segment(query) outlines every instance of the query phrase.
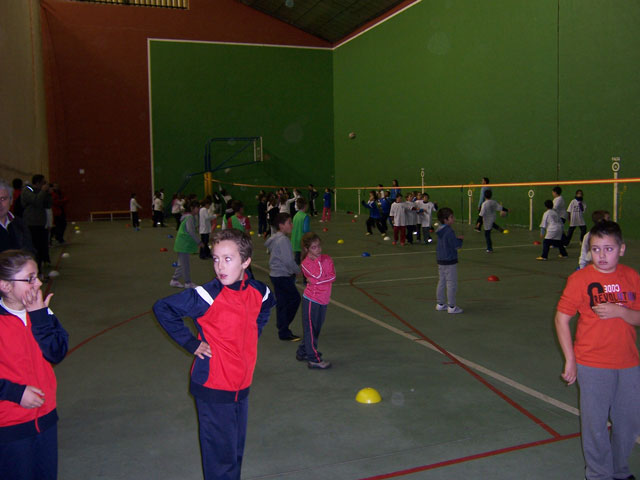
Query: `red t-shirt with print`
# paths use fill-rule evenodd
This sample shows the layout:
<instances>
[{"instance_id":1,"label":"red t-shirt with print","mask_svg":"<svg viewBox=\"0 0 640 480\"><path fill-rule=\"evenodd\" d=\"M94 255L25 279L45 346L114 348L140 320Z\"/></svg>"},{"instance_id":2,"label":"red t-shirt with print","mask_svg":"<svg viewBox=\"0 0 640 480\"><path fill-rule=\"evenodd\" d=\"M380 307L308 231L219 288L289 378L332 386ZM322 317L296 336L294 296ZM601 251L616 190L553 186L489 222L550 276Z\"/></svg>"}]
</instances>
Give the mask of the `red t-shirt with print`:
<instances>
[{"instance_id":1,"label":"red t-shirt with print","mask_svg":"<svg viewBox=\"0 0 640 480\"><path fill-rule=\"evenodd\" d=\"M640 310L640 275L632 268L619 264L613 273L601 273L592 265L573 273L568 280L557 307L558 311L572 316L579 313L574 348L577 363L586 366L599 368L616 369L630 368L639 365L639 357L636 345L636 329L620 318L601 319L593 312L592 307L602 303L614 303L636 310Z\"/></svg>"}]
</instances>

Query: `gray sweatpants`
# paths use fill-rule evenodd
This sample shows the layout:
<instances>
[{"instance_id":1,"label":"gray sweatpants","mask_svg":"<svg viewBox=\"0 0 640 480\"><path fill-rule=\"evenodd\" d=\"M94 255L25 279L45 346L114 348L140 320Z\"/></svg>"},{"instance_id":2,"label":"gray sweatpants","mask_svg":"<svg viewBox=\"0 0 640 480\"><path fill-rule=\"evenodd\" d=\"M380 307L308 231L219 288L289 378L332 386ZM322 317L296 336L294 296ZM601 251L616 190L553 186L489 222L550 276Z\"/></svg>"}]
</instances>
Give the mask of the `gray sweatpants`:
<instances>
[{"instance_id":1,"label":"gray sweatpants","mask_svg":"<svg viewBox=\"0 0 640 480\"><path fill-rule=\"evenodd\" d=\"M585 473L588 480L600 480L625 479L631 475L628 464L628 460L637 437L640 433L640 367L624 369L612 369L596 368L577 365L577 378L580 390L580 415L583 451L586 465ZM607 420L611 421L612 426L610 434L607 427Z\"/></svg>"},{"instance_id":2,"label":"gray sweatpants","mask_svg":"<svg viewBox=\"0 0 640 480\"><path fill-rule=\"evenodd\" d=\"M190 270L190 253L178 253L178 265L175 269L172 279L173 280L179 281L181 277L183 278L185 283L191 283Z\"/></svg>"},{"instance_id":3,"label":"gray sweatpants","mask_svg":"<svg viewBox=\"0 0 640 480\"><path fill-rule=\"evenodd\" d=\"M457 278L457 264L451 265L438 265L439 280L437 286L437 304L444 304L448 303L449 306L456 306ZM445 300L445 288L446 290L447 303Z\"/></svg>"}]
</instances>

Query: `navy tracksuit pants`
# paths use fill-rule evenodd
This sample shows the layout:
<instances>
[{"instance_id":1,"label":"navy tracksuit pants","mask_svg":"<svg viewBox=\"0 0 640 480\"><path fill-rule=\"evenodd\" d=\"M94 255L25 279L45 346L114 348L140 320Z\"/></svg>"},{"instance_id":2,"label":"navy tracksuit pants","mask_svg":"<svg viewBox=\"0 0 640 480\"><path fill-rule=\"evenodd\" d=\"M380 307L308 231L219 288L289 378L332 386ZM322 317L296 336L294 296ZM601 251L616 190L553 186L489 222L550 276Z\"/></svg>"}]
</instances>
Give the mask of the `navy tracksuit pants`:
<instances>
[{"instance_id":1,"label":"navy tracksuit pants","mask_svg":"<svg viewBox=\"0 0 640 480\"><path fill-rule=\"evenodd\" d=\"M286 339L292 336L293 334L289 327L296 315L301 300L301 296L296 287L295 282L296 276L292 275L287 277L276 277L270 276L274 289L276 300L277 326L279 338Z\"/></svg>"},{"instance_id":2,"label":"navy tracksuit pants","mask_svg":"<svg viewBox=\"0 0 640 480\"><path fill-rule=\"evenodd\" d=\"M311 362L322 362L322 354L318 350L318 339L321 329L326 317L327 305L323 305L312 301L303 296L302 303L303 342L299 345L297 355Z\"/></svg>"},{"instance_id":3,"label":"navy tracksuit pants","mask_svg":"<svg viewBox=\"0 0 640 480\"><path fill-rule=\"evenodd\" d=\"M58 457L57 424L36 435L5 443L0 443L0 479L5 480L57 480Z\"/></svg>"},{"instance_id":4,"label":"navy tracksuit pants","mask_svg":"<svg viewBox=\"0 0 640 480\"><path fill-rule=\"evenodd\" d=\"M217 403L195 398L199 424L199 432L203 471L205 480L239 480L241 475L241 468L246 437L248 414L248 396L233 403Z\"/></svg>"}]
</instances>

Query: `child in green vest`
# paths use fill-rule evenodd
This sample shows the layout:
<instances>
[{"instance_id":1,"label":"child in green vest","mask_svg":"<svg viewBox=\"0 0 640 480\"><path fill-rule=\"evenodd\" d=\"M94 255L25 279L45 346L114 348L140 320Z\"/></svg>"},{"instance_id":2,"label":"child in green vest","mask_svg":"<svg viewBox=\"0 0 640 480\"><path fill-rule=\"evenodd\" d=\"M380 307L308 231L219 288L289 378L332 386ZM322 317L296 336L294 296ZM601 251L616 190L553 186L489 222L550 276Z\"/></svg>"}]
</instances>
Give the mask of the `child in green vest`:
<instances>
[{"instance_id":1,"label":"child in green vest","mask_svg":"<svg viewBox=\"0 0 640 480\"><path fill-rule=\"evenodd\" d=\"M307 207L307 201L300 196L296 201L297 212L293 218L293 228L291 234L291 241L296 263L300 266L301 260L301 253L302 249L301 242L302 236L310 231L310 216L306 213Z\"/></svg>"},{"instance_id":2,"label":"child in green vest","mask_svg":"<svg viewBox=\"0 0 640 480\"><path fill-rule=\"evenodd\" d=\"M244 215L244 204L240 201L237 200L232 203L233 212L234 212L232 216L228 216L226 222L226 228L234 228L240 230L240 231L249 233L251 226L249 218Z\"/></svg>"},{"instance_id":3,"label":"child in green vest","mask_svg":"<svg viewBox=\"0 0 640 480\"><path fill-rule=\"evenodd\" d=\"M199 201L191 201L184 213L174 242L174 250L178 256L178 264L169 285L178 288L195 288L197 285L191 282L190 271L190 264L189 255L196 254L203 245L198 235L197 220L199 209ZM184 284L180 282L180 278L184 279Z\"/></svg>"}]
</instances>

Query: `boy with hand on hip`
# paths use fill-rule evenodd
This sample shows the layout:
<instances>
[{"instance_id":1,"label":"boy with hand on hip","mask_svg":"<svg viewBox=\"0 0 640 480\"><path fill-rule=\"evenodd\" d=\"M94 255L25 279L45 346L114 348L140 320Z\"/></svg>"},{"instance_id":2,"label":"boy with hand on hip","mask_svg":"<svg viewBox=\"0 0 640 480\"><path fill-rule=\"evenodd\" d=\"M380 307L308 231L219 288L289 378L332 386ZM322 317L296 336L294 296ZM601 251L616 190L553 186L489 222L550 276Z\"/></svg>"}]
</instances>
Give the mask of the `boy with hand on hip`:
<instances>
[{"instance_id":1,"label":"boy with hand on hip","mask_svg":"<svg viewBox=\"0 0 640 480\"><path fill-rule=\"evenodd\" d=\"M566 362L562 377L571 386L577 379L580 389L580 414L583 451L586 465L586 480L603 479L627 480L636 478L629 471L628 459L640 430L640 408L637 403L640 396L640 364L636 341L636 326L640 325L640 276L634 269L618 263L625 250L620 228L616 222L603 221L596 224L590 232L590 246L593 264L571 274L558 304L555 322L557 336ZM575 341L572 340L570 322L575 313L579 313ZM612 425L610 434L607 423L609 419Z\"/></svg>"},{"instance_id":2,"label":"boy with hand on hip","mask_svg":"<svg viewBox=\"0 0 640 480\"><path fill-rule=\"evenodd\" d=\"M198 417L202 461L205 480L239 479L246 435L249 391L256 363L258 338L269 318L270 310L275 304L274 297L266 285L254 279L248 269L251 262L252 244L249 235L236 229L224 229L213 235L213 261L216 278L194 289L189 289L156 302L153 309L159 323L174 341L196 357L191 370L190 392L195 398ZM196 338L182 320L187 316L192 318L198 333Z\"/></svg>"}]
</instances>

